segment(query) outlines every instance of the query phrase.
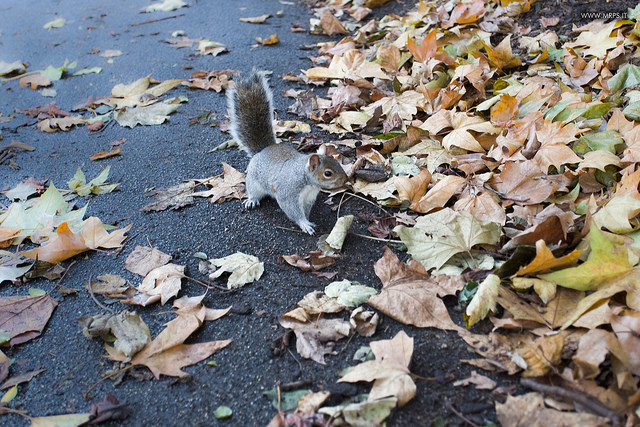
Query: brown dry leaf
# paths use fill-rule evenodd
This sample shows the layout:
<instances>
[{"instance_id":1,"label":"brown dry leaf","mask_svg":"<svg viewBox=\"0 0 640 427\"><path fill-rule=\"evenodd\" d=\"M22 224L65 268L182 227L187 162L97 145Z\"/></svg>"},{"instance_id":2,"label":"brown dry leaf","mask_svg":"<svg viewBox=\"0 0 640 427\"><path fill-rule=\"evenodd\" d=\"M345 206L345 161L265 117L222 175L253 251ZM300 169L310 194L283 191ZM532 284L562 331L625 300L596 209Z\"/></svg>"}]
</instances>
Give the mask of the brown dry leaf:
<instances>
[{"instance_id":1,"label":"brown dry leaf","mask_svg":"<svg viewBox=\"0 0 640 427\"><path fill-rule=\"evenodd\" d=\"M194 203L195 187L197 186L196 181L192 180L169 187L165 189L161 189L152 191L148 195L153 197L154 201L143 206L140 210L144 212L159 211L170 209L176 210Z\"/></svg>"},{"instance_id":2,"label":"brown dry leaf","mask_svg":"<svg viewBox=\"0 0 640 427\"><path fill-rule=\"evenodd\" d=\"M389 248L385 248L384 256L374 264L375 272L382 282L383 286L380 294L372 296L369 300L368 304L400 322L421 327L435 327L441 329L458 331L463 330L452 321L444 304L440 298L449 295L453 295L464 287L464 280L460 277L438 276L434 277L429 275L421 264L413 260L408 265L400 262L396 256Z\"/></svg>"},{"instance_id":3,"label":"brown dry leaf","mask_svg":"<svg viewBox=\"0 0 640 427\"><path fill-rule=\"evenodd\" d=\"M114 346L115 351L124 355L128 360L132 357L146 346L151 340L149 329L142 319L135 313L124 310L117 314L103 314L80 318L78 320L83 329L83 334L88 338L111 336L115 337Z\"/></svg>"},{"instance_id":4,"label":"brown dry leaf","mask_svg":"<svg viewBox=\"0 0 640 427\"><path fill-rule=\"evenodd\" d=\"M177 318L169 322L162 332L129 362L133 365L143 365L148 367L157 379L162 375L173 376L177 377L187 375L181 369L205 359L231 343L231 339L187 345L183 343L204 321L206 309L200 305L180 313ZM106 346L110 359L118 361L127 361L127 358L112 347Z\"/></svg>"},{"instance_id":5,"label":"brown dry leaf","mask_svg":"<svg viewBox=\"0 0 640 427\"><path fill-rule=\"evenodd\" d=\"M508 335L504 335L493 332L487 335L481 334L470 334L465 330L463 334L459 334L465 342L486 359L491 362L491 365L512 375L520 371L523 368L517 364L513 355L516 349L531 341L530 333L512 333Z\"/></svg>"},{"instance_id":6,"label":"brown dry leaf","mask_svg":"<svg viewBox=\"0 0 640 427\"><path fill-rule=\"evenodd\" d=\"M558 24L561 18L557 17L551 17L549 18L545 17L541 17L540 20L542 26L546 28L547 27L554 26Z\"/></svg>"},{"instance_id":7,"label":"brown dry leaf","mask_svg":"<svg viewBox=\"0 0 640 427\"><path fill-rule=\"evenodd\" d=\"M494 106L491 111L491 122L496 123L502 123L507 122L513 119L518 112L518 100L514 97L508 94L504 94L500 96L500 101L496 104Z\"/></svg>"},{"instance_id":8,"label":"brown dry leaf","mask_svg":"<svg viewBox=\"0 0 640 427\"><path fill-rule=\"evenodd\" d=\"M560 363L562 352L564 345L564 338L562 334L557 334L553 335L540 337L529 343L524 347L519 349L518 353L526 363L526 368L522 375L524 377L537 377L546 375Z\"/></svg>"},{"instance_id":9,"label":"brown dry leaf","mask_svg":"<svg viewBox=\"0 0 640 427\"><path fill-rule=\"evenodd\" d=\"M163 305L171 298L177 295L181 288L181 280L184 276L185 266L170 263L151 270L144 279L141 285L137 289L139 292L151 297L147 304L160 300Z\"/></svg>"},{"instance_id":10,"label":"brown dry leaf","mask_svg":"<svg viewBox=\"0 0 640 427\"><path fill-rule=\"evenodd\" d=\"M325 365L325 355L330 354L338 354L334 351L335 341L350 336L351 330L349 322L338 319L331 319L321 318L316 321L304 323L293 320L281 318L278 322L285 328L289 328L293 330L296 336L296 350L301 357L311 359L318 363Z\"/></svg>"},{"instance_id":11,"label":"brown dry leaf","mask_svg":"<svg viewBox=\"0 0 640 427\"><path fill-rule=\"evenodd\" d=\"M93 155L90 158L91 161L101 160L113 157L121 154L121 149L120 147L116 147L111 150L107 152L100 152Z\"/></svg>"},{"instance_id":12,"label":"brown dry leaf","mask_svg":"<svg viewBox=\"0 0 640 427\"><path fill-rule=\"evenodd\" d=\"M221 70L209 71L198 71L191 73L190 78L182 83L185 86L206 90L213 90L217 92L221 92L231 86L231 76L237 73L237 70L226 69Z\"/></svg>"},{"instance_id":13,"label":"brown dry leaf","mask_svg":"<svg viewBox=\"0 0 640 427\"><path fill-rule=\"evenodd\" d=\"M340 303L336 298L330 297L320 291L314 291L307 294L297 304L304 309L308 314L337 313L345 309L347 307Z\"/></svg>"},{"instance_id":14,"label":"brown dry leaf","mask_svg":"<svg viewBox=\"0 0 640 427\"><path fill-rule=\"evenodd\" d=\"M604 362L606 357L611 354L624 364L628 368L628 363L625 351L616 337L613 333L600 329L593 329L584 334L579 341L578 348L572 358L575 365L574 373L576 379L594 379L600 374L600 370L599 366ZM635 350L628 354L633 354Z\"/></svg>"},{"instance_id":15,"label":"brown dry leaf","mask_svg":"<svg viewBox=\"0 0 640 427\"><path fill-rule=\"evenodd\" d=\"M475 385L476 389L485 390L490 390L494 389L497 385L497 383L491 379L483 375L477 373L477 371L473 370L468 378L461 380L455 381L452 386L462 386Z\"/></svg>"},{"instance_id":16,"label":"brown dry leaf","mask_svg":"<svg viewBox=\"0 0 640 427\"><path fill-rule=\"evenodd\" d=\"M496 413L500 424L504 427L533 426L559 426L557 425L588 427L601 427L610 426L609 419L587 413L565 412L545 407L543 395L535 392L531 392L520 396L508 396L506 401L503 405L496 400Z\"/></svg>"},{"instance_id":17,"label":"brown dry leaf","mask_svg":"<svg viewBox=\"0 0 640 427\"><path fill-rule=\"evenodd\" d=\"M407 42L407 47L409 51L418 62L426 63L429 59L434 57L437 49L437 43L436 39L437 35L437 30L435 27L424 39L420 45L416 45L414 41L410 37Z\"/></svg>"},{"instance_id":18,"label":"brown dry leaf","mask_svg":"<svg viewBox=\"0 0 640 427\"><path fill-rule=\"evenodd\" d=\"M469 151L484 153L486 150L475 137L476 133L497 134L502 131L480 117L469 115L463 112L453 112L449 110L441 110L428 118L419 128L429 131L431 135L435 135L446 129L451 129L443 139L442 143L445 148L450 151L452 146L454 146L465 149Z\"/></svg>"},{"instance_id":19,"label":"brown dry leaf","mask_svg":"<svg viewBox=\"0 0 640 427\"><path fill-rule=\"evenodd\" d=\"M526 161L522 162L508 162L504 165L500 174L494 176L489 182L495 190L511 200L517 201L518 203L527 205L540 203L547 199L555 191L556 186L546 178L537 166L532 161Z\"/></svg>"},{"instance_id":20,"label":"brown dry leaf","mask_svg":"<svg viewBox=\"0 0 640 427\"><path fill-rule=\"evenodd\" d=\"M136 246L133 252L129 255L125 261L125 268L129 271L144 277L152 270L166 264L171 261L172 257L162 252L155 248Z\"/></svg>"},{"instance_id":21,"label":"brown dry leaf","mask_svg":"<svg viewBox=\"0 0 640 427\"><path fill-rule=\"evenodd\" d=\"M27 342L41 334L57 304L57 302L48 294L36 296L20 296L4 297L0 298L0 332L6 333L10 338L10 344L13 346Z\"/></svg>"},{"instance_id":22,"label":"brown dry leaf","mask_svg":"<svg viewBox=\"0 0 640 427\"><path fill-rule=\"evenodd\" d=\"M242 22L256 24L261 24L265 23L267 19L273 16L272 14L264 14L256 17L252 17L240 18L238 19Z\"/></svg>"},{"instance_id":23,"label":"brown dry leaf","mask_svg":"<svg viewBox=\"0 0 640 427\"><path fill-rule=\"evenodd\" d=\"M565 164L576 164L582 161L567 144L576 139L576 134L581 132L572 122L564 126L559 122L553 122L545 120L540 128L536 130L536 135L541 145L534 156L533 161L539 165L543 173L547 173L549 167L553 166L560 170L561 166Z\"/></svg>"},{"instance_id":24,"label":"brown dry leaf","mask_svg":"<svg viewBox=\"0 0 640 427\"><path fill-rule=\"evenodd\" d=\"M348 32L340 22L331 12L327 7L321 12L320 23L325 34L331 36L335 34L348 34Z\"/></svg>"},{"instance_id":25,"label":"brown dry leaf","mask_svg":"<svg viewBox=\"0 0 640 427\"><path fill-rule=\"evenodd\" d=\"M4 390L19 384L23 383L28 382L33 378L39 374L45 371L45 369L39 369L32 371L27 372L17 375L13 376L7 380L0 386L0 390Z\"/></svg>"},{"instance_id":26,"label":"brown dry leaf","mask_svg":"<svg viewBox=\"0 0 640 427\"><path fill-rule=\"evenodd\" d=\"M50 78L41 74L33 74L28 76L22 77L19 82L20 87L29 84L31 89L35 90L39 87L45 87L49 86L53 83Z\"/></svg>"},{"instance_id":27,"label":"brown dry leaf","mask_svg":"<svg viewBox=\"0 0 640 427\"><path fill-rule=\"evenodd\" d=\"M454 194L459 193L466 182L465 178L460 177L453 175L448 175L438 182L422 197L417 202L413 202L410 207L413 211L421 213L427 213L435 209L444 207Z\"/></svg>"},{"instance_id":28,"label":"brown dry leaf","mask_svg":"<svg viewBox=\"0 0 640 427\"><path fill-rule=\"evenodd\" d=\"M544 240L538 240L536 243L536 257L528 265L520 267L516 275L521 276L528 274L535 273L544 270L569 266L577 263L582 252L581 250L575 249L570 254L557 258L553 254L546 244Z\"/></svg>"},{"instance_id":29,"label":"brown dry leaf","mask_svg":"<svg viewBox=\"0 0 640 427\"><path fill-rule=\"evenodd\" d=\"M510 43L511 35L508 35L494 48L483 42L482 44L487 52L487 54L490 64L494 66L499 70L510 68L518 67L522 65L521 60L513 54Z\"/></svg>"},{"instance_id":30,"label":"brown dry leaf","mask_svg":"<svg viewBox=\"0 0 640 427\"><path fill-rule=\"evenodd\" d=\"M323 255L322 252L310 252L309 254L303 257L297 254L280 256L278 262L284 261L288 264L297 268L303 271L317 271L330 266L335 262L333 257Z\"/></svg>"},{"instance_id":31,"label":"brown dry leaf","mask_svg":"<svg viewBox=\"0 0 640 427\"><path fill-rule=\"evenodd\" d=\"M39 122L36 126L41 130L49 133L59 131L57 130L67 131L73 126L85 123L85 120L80 116L65 116L67 117L53 118L48 118Z\"/></svg>"},{"instance_id":32,"label":"brown dry leaf","mask_svg":"<svg viewBox=\"0 0 640 427\"><path fill-rule=\"evenodd\" d=\"M430 183L432 175L427 169L422 169L418 175L410 177L399 176L395 178L394 183L398 193L398 198L402 200L407 200L411 202L411 208L413 211L417 203L425 194L429 183Z\"/></svg>"},{"instance_id":33,"label":"brown dry leaf","mask_svg":"<svg viewBox=\"0 0 640 427\"><path fill-rule=\"evenodd\" d=\"M617 337L624 354L619 351L615 352L613 348L611 350L624 364L623 356L627 356L629 369L635 376L640 375L640 355L638 351L640 347L640 318L637 312L633 312L628 315L613 315L611 318L611 326Z\"/></svg>"},{"instance_id":34,"label":"brown dry leaf","mask_svg":"<svg viewBox=\"0 0 640 427\"><path fill-rule=\"evenodd\" d=\"M125 294L131 287L127 281L119 275L105 274L96 277L96 282L87 283L86 286L87 290L91 285L91 290L94 294L103 295L107 295L111 298L121 298L125 297Z\"/></svg>"},{"instance_id":35,"label":"brown dry leaf","mask_svg":"<svg viewBox=\"0 0 640 427\"><path fill-rule=\"evenodd\" d=\"M245 175L227 164L223 162L224 178L216 177L195 181L211 187L209 190L193 193L193 196L202 197L210 197L210 203L220 203L234 199L242 199L245 195Z\"/></svg>"},{"instance_id":36,"label":"brown dry leaf","mask_svg":"<svg viewBox=\"0 0 640 427\"><path fill-rule=\"evenodd\" d=\"M405 331L400 331L393 339L389 340L374 341L369 344L376 360L364 362L356 366L338 381L343 382L374 381L373 385L367 400L372 401L387 397L397 397L399 407L403 406L415 396L416 387L410 375L409 366L413 352L413 339L406 335Z\"/></svg>"}]
</instances>

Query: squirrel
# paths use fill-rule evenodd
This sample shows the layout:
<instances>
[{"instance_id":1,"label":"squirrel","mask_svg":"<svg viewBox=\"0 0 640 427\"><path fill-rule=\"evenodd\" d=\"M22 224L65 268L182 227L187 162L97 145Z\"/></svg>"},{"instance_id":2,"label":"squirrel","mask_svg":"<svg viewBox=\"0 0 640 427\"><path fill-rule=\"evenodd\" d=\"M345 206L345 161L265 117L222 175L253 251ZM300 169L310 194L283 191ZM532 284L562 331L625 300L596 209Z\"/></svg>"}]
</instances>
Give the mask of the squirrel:
<instances>
[{"instance_id":1,"label":"squirrel","mask_svg":"<svg viewBox=\"0 0 640 427\"><path fill-rule=\"evenodd\" d=\"M333 158L324 154L300 154L292 145L277 143L273 126L272 94L262 73L253 70L248 77L237 80L234 87L228 92L228 110L231 121L230 131L234 139L250 158L246 174L246 187L248 198L243 205L249 209L259 206L260 200L266 196L273 197L287 216L300 227L302 231L311 235L315 234L315 224L309 221L309 215L320 189L331 190L343 187L347 180L347 176L339 163Z\"/></svg>"}]
</instances>

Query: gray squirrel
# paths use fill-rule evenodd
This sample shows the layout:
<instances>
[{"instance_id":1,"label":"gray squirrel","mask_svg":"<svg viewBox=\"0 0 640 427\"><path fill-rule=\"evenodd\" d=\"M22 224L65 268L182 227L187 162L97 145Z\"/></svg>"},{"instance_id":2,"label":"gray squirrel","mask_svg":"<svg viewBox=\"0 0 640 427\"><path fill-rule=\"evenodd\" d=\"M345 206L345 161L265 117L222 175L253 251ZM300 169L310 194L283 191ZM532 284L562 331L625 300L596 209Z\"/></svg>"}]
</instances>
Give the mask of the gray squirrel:
<instances>
[{"instance_id":1,"label":"gray squirrel","mask_svg":"<svg viewBox=\"0 0 640 427\"><path fill-rule=\"evenodd\" d=\"M231 121L231 134L245 152L251 157L246 174L246 186L248 198L243 204L247 209L259 206L260 200L266 196L274 197L284 213L306 233L314 235L316 225L309 221L309 215L320 189L333 190L343 187L347 180L346 174L338 162L333 158L323 154L300 154L292 145L276 143L273 127L273 118L272 95L264 75L254 70L249 76L235 81L235 88L228 91L228 110Z\"/></svg>"}]
</instances>

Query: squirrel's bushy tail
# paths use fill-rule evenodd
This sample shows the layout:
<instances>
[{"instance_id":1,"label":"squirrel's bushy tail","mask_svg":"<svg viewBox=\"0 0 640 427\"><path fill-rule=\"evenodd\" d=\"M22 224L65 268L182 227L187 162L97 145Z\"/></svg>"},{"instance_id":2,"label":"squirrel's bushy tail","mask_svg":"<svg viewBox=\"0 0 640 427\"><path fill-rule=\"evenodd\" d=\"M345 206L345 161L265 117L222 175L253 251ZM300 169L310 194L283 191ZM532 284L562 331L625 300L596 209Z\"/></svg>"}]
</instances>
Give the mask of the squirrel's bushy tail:
<instances>
[{"instance_id":1,"label":"squirrel's bushy tail","mask_svg":"<svg viewBox=\"0 0 640 427\"><path fill-rule=\"evenodd\" d=\"M268 88L264 75L254 70L248 77L235 80L235 87L228 92L228 110L231 121L231 134L238 143L251 157L268 146L276 143L273 127L273 113L271 92Z\"/></svg>"}]
</instances>

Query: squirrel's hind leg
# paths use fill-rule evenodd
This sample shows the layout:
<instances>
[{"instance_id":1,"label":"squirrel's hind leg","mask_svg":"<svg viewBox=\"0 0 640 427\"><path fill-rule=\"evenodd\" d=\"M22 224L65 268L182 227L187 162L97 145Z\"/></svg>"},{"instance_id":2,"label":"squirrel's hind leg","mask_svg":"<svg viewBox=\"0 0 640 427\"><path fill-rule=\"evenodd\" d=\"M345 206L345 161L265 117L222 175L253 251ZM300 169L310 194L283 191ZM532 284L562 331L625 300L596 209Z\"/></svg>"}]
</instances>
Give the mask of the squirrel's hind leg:
<instances>
[{"instance_id":1,"label":"squirrel's hind leg","mask_svg":"<svg viewBox=\"0 0 640 427\"><path fill-rule=\"evenodd\" d=\"M256 180L247 178L246 183L246 187L248 199L243 202L244 208L250 209L254 208L260 205L260 200L265 197L269 195Z\"/></svg>"}]
</instances>

